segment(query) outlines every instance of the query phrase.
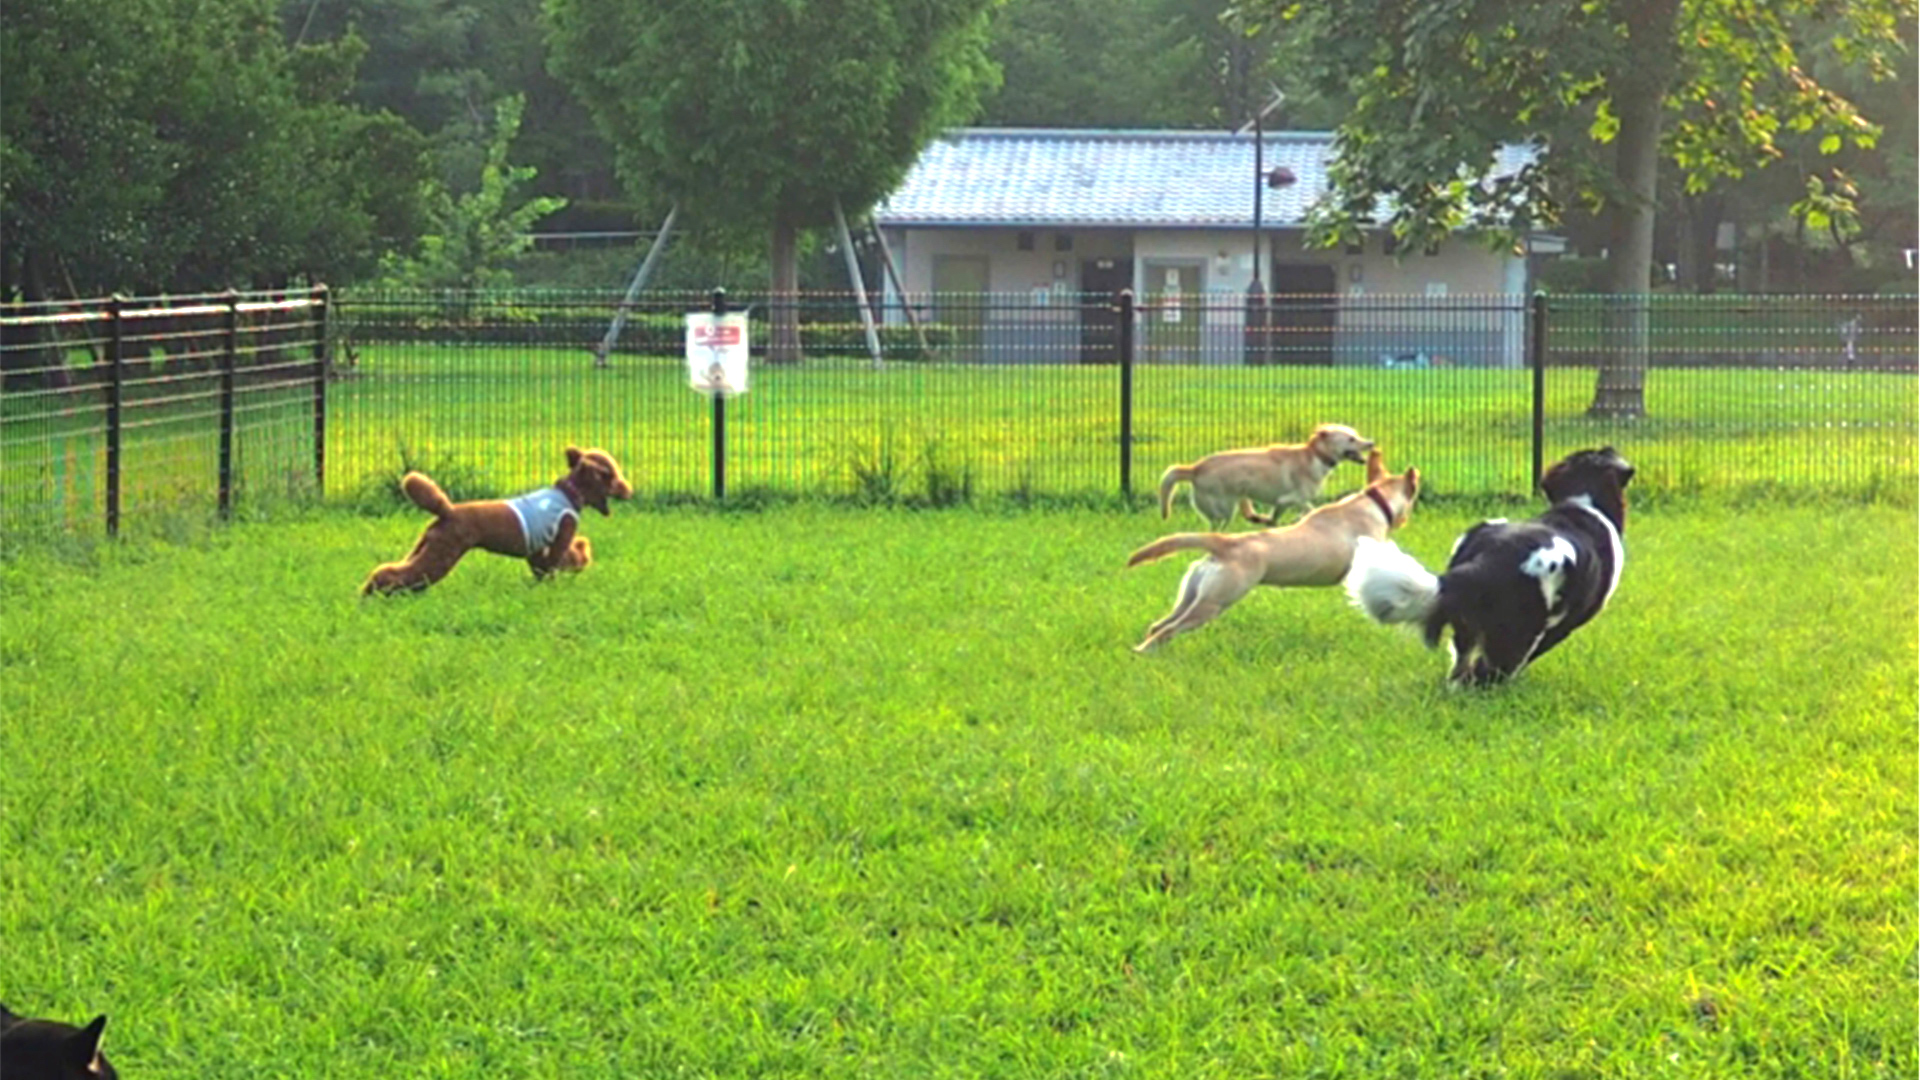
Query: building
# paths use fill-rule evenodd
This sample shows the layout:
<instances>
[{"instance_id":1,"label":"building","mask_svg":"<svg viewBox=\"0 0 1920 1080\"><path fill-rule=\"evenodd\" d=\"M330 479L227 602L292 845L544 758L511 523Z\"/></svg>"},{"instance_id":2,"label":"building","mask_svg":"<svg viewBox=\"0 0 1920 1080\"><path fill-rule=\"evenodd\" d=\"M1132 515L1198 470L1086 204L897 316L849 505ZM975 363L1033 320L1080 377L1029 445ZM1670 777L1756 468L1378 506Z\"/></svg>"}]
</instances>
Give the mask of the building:
<instances>
[{"instance_id":1,"label":"building","mask_svg":"<svg viewBox=\"0 0 1920 1080\"><path fill-rule=\"evenodd\" d=\"M1145 311L1138 356L1149 362L1241 364L1250 359L1246 297L1255 267L1254 204L1257 178L1253 136L1220 132L1039 129L961 129L930 144L900 187L874 212L917 311L952 328L993 360L1053 359L1077 347L1089 360L1112 355L1113 316L1098 296L1131 287ZM1520 309L1530 288L1528 259L1463 235L1432 250L1396 254L1384 229L1347 249L1309 249L1303 243L1307 210L1325 191L1333 136L1324 132L1269 132L1263 137L1262 168L1281 171L1278 186L1263 187L1258 257L1266 290L1275 295L1273 336L1279 362L1369 364L1517 366L1525 359ZM1511 145L1494 162L1495 172L1517 170L1534 150ZM1444 319L1409 317L1415 308L1451 311ZM904 318L889 281L890 319Z\"/></svg>"}]
</instances>

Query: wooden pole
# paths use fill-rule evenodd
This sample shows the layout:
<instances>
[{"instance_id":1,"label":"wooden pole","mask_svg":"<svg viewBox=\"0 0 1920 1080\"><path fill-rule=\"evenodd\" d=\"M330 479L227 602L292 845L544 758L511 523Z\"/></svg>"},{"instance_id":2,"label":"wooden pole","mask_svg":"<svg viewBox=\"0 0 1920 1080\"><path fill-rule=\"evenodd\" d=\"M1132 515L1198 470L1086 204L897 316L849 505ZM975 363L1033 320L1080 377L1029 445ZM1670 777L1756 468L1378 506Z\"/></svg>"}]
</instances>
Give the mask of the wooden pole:
<instances>
[{"instance_id":1,"label":"wooden pole","mask_svg":"<svg viewBox=\"0 0 1920 1080\"><path fill-rule=\"evenodd\" d=\"M596 368L603 368L608 365L611 351L618 339L628 314L654 269L671 233L677 218L678 206L677 201L670 210L631 282L618 308L602 341L594 351Z\"/></svg>"},{"instance_id":2,"label":"wooden pole","mask_svg":"<svg viewBox=\"0 0 1920 1080\"><path fill-rule=\"evenodd\" d=\"M852 286L857 298L860 316L870 355L875 369L884 368L884 358L875 326L869 298L840 201L836 198L834 204L835 224Z\"/></svg>"},{"instance_id":3,"label":"wooden pole","mask_svg":"<svg viewBox=\"0 0 1920 1080\"><path fill-rule=\"evenodd\" d=\"M882 229L869 219L868 226L877 241L886 275L892 280L896 294L900 297L904 312L915 335L924 357L931 359L933 354L916 312L908 297Z\"/></svg>"}]
</instances>

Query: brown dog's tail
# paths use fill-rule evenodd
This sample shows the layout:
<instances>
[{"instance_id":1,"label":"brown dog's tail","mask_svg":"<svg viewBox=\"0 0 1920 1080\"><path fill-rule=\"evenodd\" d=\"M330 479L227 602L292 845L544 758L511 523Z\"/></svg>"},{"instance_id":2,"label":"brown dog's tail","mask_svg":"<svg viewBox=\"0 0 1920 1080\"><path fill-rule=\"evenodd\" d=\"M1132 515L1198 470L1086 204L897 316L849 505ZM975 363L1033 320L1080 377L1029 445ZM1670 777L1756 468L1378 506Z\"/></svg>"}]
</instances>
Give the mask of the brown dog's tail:
<instances>
[{"instance_id":1,"label":"brown dog's tail","mask_svg":"<svg viewBox=\"0 0 1920 1080\"><path fill-rule=\"evenodd\" d=\"M1163 520L1170 517L1171 502L1175 487L1182 482L1190 482L1193 478L1195 471L1191 465L1175 465L1168 468L1162 476L1159 486L1159 496Z\"/></svg>"},{"instance_id":2,"label":"brown dog's tail","mask_svg":"<svg viewBox=\"0 0 1920 1080\"><path fill-rule=\"evenodd\" d=\"M1182 533L1165 537L1134 552L1126 565L1130 567L1162 558L1176 551L1197 548L1205 549L1209 555L1220 555L1235 543L1233 537L1217 533Z\"/></svg>"},{"instance_id":3,"label":"brown dog's tail","mask_svg":"<svg viewBox=\"0 0 1920 1080\"><path fill-rule=\"evenodd\" d=\"M453 503L437 484L424 474L417 472L409 472L403 477L401 484L403 491L412 502L437 518L445 518L453 512Z\"/></svg>"}]
</instances>

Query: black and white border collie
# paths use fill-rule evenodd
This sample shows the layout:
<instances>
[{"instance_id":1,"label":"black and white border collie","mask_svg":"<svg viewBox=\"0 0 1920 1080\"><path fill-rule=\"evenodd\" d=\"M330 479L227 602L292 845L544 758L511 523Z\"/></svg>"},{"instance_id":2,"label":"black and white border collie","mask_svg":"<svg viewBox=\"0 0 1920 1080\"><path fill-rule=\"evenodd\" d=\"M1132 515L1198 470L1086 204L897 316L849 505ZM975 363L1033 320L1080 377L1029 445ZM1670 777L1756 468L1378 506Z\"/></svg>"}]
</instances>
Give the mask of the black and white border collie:
<instances>
[{"instance_id":1,"label":"black and white border collie","mask_svg":"<svg viewBox=\"0 0 1920 1080\"><path fill-rule=\"evenodd\" d=\"M1436 578L1392 542L1360 538L1344 585L1356 605L1382 624L1421 622L1427 646L1436 646L1445 628L1453 629L1451 682L1458 685L1486 685L1507 680L1601 612L1617 585L1624 561L1625 489L1635 470L1611 447L1576 452L1550 467L1540 483L1552 506L1536 518L1518 524L1495 518L1475 526L1459 537L1445 573Z\"/></svg>"}]
</instances>

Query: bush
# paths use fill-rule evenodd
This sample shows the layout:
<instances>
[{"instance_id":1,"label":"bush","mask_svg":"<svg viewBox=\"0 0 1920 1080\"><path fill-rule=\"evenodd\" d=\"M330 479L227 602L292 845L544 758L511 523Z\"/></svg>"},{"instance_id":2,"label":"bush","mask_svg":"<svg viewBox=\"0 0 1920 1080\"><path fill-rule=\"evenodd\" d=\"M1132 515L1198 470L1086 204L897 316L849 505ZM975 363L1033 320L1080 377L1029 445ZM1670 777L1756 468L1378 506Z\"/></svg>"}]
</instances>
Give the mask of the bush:
<instances>
[{"instance_id":1,"label":"bush","mask_svg":"<svg viewBox=\"0 0 1920 1080\"><path fill-rule=\"evenodd\" d=\"M603 338L618 300L607 293L483 294L453 292L372 294L344 297L335 312L338 331L357 345L382 342L522 346L593 347ZM704 307L699 294L644 297L628 315L613 352L632 355L679 356L684 350L686 313ZM803 349L816 354L865 356L867 348L863 324L841 304L829 310L801 311ZM928 359L912 326L884 323L876 327L886 359L912 362ZM755 307L749 314L749 339L755 355L762 355L771 333L764 307ZM921 324L927 342L936 352L953 340L951 328L936 324Z\"/></svg>"}]
</instances>

